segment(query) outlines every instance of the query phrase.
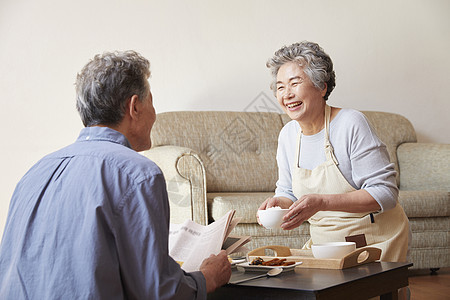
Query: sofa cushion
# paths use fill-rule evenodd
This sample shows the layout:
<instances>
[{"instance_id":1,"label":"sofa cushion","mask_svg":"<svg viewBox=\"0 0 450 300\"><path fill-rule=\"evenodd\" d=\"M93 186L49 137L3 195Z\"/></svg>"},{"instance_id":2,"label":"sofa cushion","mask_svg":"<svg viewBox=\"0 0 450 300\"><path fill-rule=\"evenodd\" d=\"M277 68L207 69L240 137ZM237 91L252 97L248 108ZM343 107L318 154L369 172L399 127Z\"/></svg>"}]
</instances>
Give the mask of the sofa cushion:
<instances>
[{"instance_id":1,"label":"sofa cushion","mask_svg":"<svg viewBox=\"0 0 450 300\"><path fill-rule=\"evenodd\" d=\"M266 229L257 223L256 214L259 207L263 201L269 197L273 196L273 193L207 193L209 212L212 220L216 220L226 214L229 210L234 209L236 210L235 218L240 218L240 221L234 232L238 234L244 234L241 232L248 232L252 237L273 235L276 236L288 236L309 235L309 225L306 221L302 226L294 230L281 230L283 229L272 230Z\"/></svg>"},{"instance_id":2,"label":"sofa cushion","mask_svg":"<svg viewBox=\"0 0 450 300\"><path fill-rule=\"evenodd\" d=\"M434 217L430 218L409 218L410 226L412 233L412 237L411 246L415 248L444 247L447 247L450 243L450 234L449 230L450 226L450 217Z\"/></svg>"},{"instance_id":3,"label":"sofa cushion","mask_svg":"<svg viewBox=\"0 0 450 300\"><path fill-rule=\"evenodd\" d=\"M280 113L234 112L210 111L208 112L174 112L158 114L156 121L151 133L153 147L168 145L175 145L192 149L198 154L204 164L208 192L262 192L274 190L277 178L277 165L275 159L279 132L283 126Z\"/></svg>"},{"instance_id":4,"label":"sofa cushion","mask_svg":"<svg viewBox=\"0 0 450 300\"><path fill-rule=\"evenodd\" d=\"M433 217L441 217L450 216L450 193L443 191L410 191L400 190L399 197L399 202L403 208L408 218Z\"/></svg>"},{"instance_id":5,"label":"sofa cushion","mask_svg":"<svg viewBox=\"0 0 450 300\"><path fill-rule=\"evenodd\" d=\"M253 193L207 193L208 208L210 209L209 214L212 220L216 220L226 214L230 210L235 208L236 211L235 217L241 219L239 224L252 223L257 223L256 214L259 207L265 199L274 195L274 192L255 192Z\"/></svg>"},{"instance_id":6,"label":"sofa cushion","mask_svg":"<svg viewBox=\"0 0 450 300\"><path fill-rule=\"evenodd\" d=\"M306 242L310 238L308 221L293 230L284 230L280 229L272 230L267 229L257 224L256 213L261 203L267 198L274 195L271 193L208 193L207 196L210 216L212 220L216 220L232 209L236 209L236 217L241 219L231 234L240 235L249 235L253 238L250 243L246 245L249 249L253 249L264 246L271 245L285 245L294 248L301 248Z\"/></svg>"},{"instance_id":7,"label":"sofa cushion","mask_svg":"<svg viewBox=\"0 0 450 300\"><path fill-rule=\"evenodd\" d=\"M216 220L226 214L229 210L236 209L236 217L242 218L240 223L256 223L256 214L259 207L263 201L269 197L273 196L273 193L259 193L207 193L209 215L212 220ZM450 193L441 191L403 191L401 190L399 194L399 202L405 211L406 215L410 218L431 217L443 217L450 216Z\"/></svg>"}]
</instances>

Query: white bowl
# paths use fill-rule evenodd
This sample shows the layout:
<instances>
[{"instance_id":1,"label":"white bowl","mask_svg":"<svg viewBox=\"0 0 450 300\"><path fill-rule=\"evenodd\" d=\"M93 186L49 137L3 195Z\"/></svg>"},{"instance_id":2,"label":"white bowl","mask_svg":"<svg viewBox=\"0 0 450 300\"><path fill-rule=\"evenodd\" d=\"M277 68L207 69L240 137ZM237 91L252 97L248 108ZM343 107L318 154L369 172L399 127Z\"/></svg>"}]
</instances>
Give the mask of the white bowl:
<instances>
[{"instance_id":1,"label":"white bowl","mask_svg":"<svg viewBox=\"0 0 450 300\"><path fill-rule=\"evenodd\" d=\"M324 259L335 258L339 259L356 250L356 242L329 242L331 243L315 244L311 245L312 252L315 258Z\"/></svg>"},{"instance_id":2,"label":"white bowl","mask_svg":"<svg viewBox=\"0 0 450 300\"><path fill-rule=\"evenodd\" d=\"M265 210L258 210L258 215L260 223L266 228L269 229L278 229L283 222L282 217L290 210L288 209L267 209Z\"/></svg>"}]
</instances>

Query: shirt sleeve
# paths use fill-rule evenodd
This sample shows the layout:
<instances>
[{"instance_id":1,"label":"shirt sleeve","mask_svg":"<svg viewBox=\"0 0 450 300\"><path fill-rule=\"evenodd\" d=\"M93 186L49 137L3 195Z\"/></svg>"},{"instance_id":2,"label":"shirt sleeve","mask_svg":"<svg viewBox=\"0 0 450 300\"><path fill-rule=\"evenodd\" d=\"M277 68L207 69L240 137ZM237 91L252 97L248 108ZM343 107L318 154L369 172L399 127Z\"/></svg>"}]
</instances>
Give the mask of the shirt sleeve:
<instances>
[{"instance_id":1,"label":"shirt sleeve","mask_svg":"<svg viewBox=\"0 0 450 300\"><path fill-rule=\"evenodd\" d=\"M292 200L294 202L298 199L293 195L292 185L292 177L291 170L290 161L289 157L295 155L291 155L288 146L288 142L289 134L287 134L287 127L284 127L280 132L278 140L278 145L276 157L277 161L279 178L276 184L275 197L285 197Z\"/></svg>"},{"instance_id":2,"label":"shirt sleeve","mask_svg":"<svg viewBox=\"0 0 450 300\"><path fill-rule=\"evenodd\" d=\"M383 144L363 114L358 112L358 113L353 121L353 125L349 133L351 134L349 149L352 177L355 185L361 189L365 189L379 204L382 211L388 210L395 207L398 197L398 188L396 184L396 172L394 168L394 164L390 162L388 153L385 144Z\"/></svg>"},{"instance_id":3,"label":"shirt sleeve","mask_svg":"<svg viewBox=\"0 0 450 300\"><path fill-rule=\"evenodd\" d=\"M185 273L180 267L168 254L169 216L169 209L167 192L163 175L159 174L139 183L129 191L129 195L123 200L123 206L117 218L118 220L115 235L117 246L119 265L125 292L133 298L140 299L206 299L206 283L202 272Z\"/></svg>"}]
</instances>

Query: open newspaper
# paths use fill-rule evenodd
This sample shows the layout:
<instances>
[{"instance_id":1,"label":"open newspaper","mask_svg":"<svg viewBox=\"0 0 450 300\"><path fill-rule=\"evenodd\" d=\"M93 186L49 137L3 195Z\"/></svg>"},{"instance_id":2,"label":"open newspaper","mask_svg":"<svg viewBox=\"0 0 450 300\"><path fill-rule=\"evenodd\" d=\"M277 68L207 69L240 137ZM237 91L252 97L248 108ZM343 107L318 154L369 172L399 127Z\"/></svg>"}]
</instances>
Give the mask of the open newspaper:
<instances>
[{"instance_id":1,"label":"open newspaper","mask_svg":"<svg viewBox=\"0 0 450 300\"><path fill-rule=\"evenodd\" d=\"M247 236L243 237L234 236L230 235L231 231L238 223L240 219L233 219L236 210L231 210L218 220L206 226L201 225L189 220L181 224L170 224L169 243L169 255L181 265L182 269L187 272L198 271L202 262L212 254L217 255L223 248L228 254L247 250L242 246L250 241L251 237Z\"/></svg>"}]
</instances>

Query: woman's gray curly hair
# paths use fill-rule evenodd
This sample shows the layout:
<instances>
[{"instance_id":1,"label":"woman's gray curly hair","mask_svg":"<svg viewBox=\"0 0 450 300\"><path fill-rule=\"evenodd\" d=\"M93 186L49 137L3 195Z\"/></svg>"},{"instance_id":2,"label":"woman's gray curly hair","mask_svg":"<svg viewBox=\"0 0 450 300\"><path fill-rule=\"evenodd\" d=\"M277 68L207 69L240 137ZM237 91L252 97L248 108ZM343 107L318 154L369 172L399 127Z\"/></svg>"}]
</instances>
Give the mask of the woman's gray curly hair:
<instances>
[{"instance_id":1,"label":"woman's gray curly hair","mask_svg":"<svg viewBox=\"0 0 450 300\"><path fill-rule=\"evenodd\" d=\"M106 52L101 55L99 54L86 64L77 76L76 83L76 107L81 117L84 126L107 125L116 125L120 123L124 116L127 100L134 95L137 95L142 102L145 99L150 91L147 79L150 77L150 65L149 61L136 52L131 50L122 52Z\"/></svg>"},{"instance_id":2,"label":"woman's gray curly hair","mask_svg":"<svg viewBox=\"0 0 450 300\"><path fill-rule=\"evenodd\" d=\"M289 62L298 62L303 68L304 72L318 89L322 90L327 85L327 90L323 100L327 100L335 85L335 73L333 69L333 63L331 59L318 44L312 42L304 41L299 43L295 43L289 46L284 46L273 54L275 55L267 61L266 66L270 69L273 79L271 84L271 88L276 95L276 89L277 73L282 65Z\"/></svg>"}]
</instances>

